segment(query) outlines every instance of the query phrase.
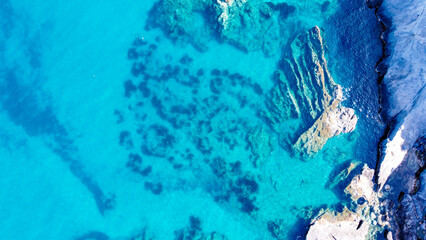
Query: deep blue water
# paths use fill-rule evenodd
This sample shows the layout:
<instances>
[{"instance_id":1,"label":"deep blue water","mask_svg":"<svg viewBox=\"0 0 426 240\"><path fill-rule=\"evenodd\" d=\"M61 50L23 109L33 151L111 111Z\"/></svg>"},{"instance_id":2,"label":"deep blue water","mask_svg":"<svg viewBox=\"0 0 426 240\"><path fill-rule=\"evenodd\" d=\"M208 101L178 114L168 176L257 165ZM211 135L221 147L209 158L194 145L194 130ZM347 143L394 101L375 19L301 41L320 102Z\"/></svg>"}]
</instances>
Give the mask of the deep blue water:
<instances>
[{"instance_id":1,"label":"deep blue water","mask_svg":"<svg viewBox=\"0 0 426 240\"><path fill-rule=\"evenodd\" d=\"M70 2L5 0L0 3L0 157L2 165L0 172L1 239L157 239L197 239L201 236L232 239L294 239L303 235L310 217L321 207L333 207L348 204L340 189L327 188L331 176L349 161L360 161L374 167L377 153L376 147L383 128L378 112L377 75L373 69L381 54L378 25L371 10L361 1L274 1L266 5L273 10L272 18L262 14L262 28L241 27L242 39L228 40L218 32L211 8L194 9L193 22L172 15L176 12L160 12L156 1L74 1ZM295 157L290 146L315 121L305 111L298 115L290 107L292 118L276 120L271 103L275 92L282 86L276 73L285 70L280 63L288 57L290 48L295 55L300 50L291 43L315 26L321 27L327 48L326 57L330 72L335 82L344 88L345 106L354 108L359 119L356 131L331 138L321 151L309 160ZM174 19L178 24L172 29L161 24L164 19ZM252 19L247 12L245 21ZM183 6L192 6L188 0Z\"/></svg>"}]
</instances>

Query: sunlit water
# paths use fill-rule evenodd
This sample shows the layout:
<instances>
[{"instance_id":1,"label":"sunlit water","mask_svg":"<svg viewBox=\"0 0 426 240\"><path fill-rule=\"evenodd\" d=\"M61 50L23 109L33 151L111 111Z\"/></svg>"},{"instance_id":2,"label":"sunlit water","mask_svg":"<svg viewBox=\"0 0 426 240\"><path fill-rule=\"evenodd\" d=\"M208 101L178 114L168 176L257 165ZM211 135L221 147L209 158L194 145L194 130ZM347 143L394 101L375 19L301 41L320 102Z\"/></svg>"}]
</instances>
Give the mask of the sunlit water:
<instances>
[{"instance_id":1,"label":"sunlit water","mask_svg":"<svg viewBox=\"0 0 426 240\"><path fill-rule=\"evenodd\" d=\"M268 92L274 87L273 74L277 70L281 52L266 58L261 51L245 52L230 44L218 42L214 37L207 42L208 50L201 52L188 43L171 41L160 28L145 28L149 12L156 1L41 1L7 0L0 3L0 84L0 138L1 184L0 193L1 239L128 239L145 234L145 239L174 239L195 229L198 234L220 233L230 239L295 239L303 234L311 215L321 207L335 207L345 203L343 195L326 187L332 173L344 162L358 160L375 167L376 147L382 128L378 113L378 98L374 66L381 53L374 13L361 2L285 1L296 9L288 16L280 34L281 49L285 49L294 37L317 25L323 29L330 71L335 81L345 89L345 106L354 108L360 120L355 131L332 138L314 158L306 161L295 157L282 142L295 140L283 133L309 128L299 118L280 123L279 130L271 128L259 115L264 106ZM150 70L160 77L147 80L146 75L135 72L133 65L141 62L151 64ZM270 233L271 223L279 223L285 234L280 238ZM265 154L259 157L253 154L251 141L258 141ZM130 56L132 49L152 52L136 59ZM180 78L173 77L172 71L179 71Z\"/></svg>"}]
</instances>

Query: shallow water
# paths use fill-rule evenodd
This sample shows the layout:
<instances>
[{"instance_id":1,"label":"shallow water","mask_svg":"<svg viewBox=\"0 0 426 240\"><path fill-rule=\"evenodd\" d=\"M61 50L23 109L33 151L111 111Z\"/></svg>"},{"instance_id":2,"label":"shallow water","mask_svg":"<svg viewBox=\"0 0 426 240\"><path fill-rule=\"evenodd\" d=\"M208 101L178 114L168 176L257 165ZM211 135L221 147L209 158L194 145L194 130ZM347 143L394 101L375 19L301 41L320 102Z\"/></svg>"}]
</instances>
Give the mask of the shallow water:
<instances>
[{"instance_id":1,"label":"shallow water","mask_svg":"<svg viewBox=\"0 0 426 240\"><path fill-rule=\"evenodd\" d=\"M378 100L374 67L381 50L373 12L360 3L325 1L286 1L295 10L283 19L279 28L279 50L267 58L260 49L247 52L214 36L207 38L204 52L185 40L174 41L159 27L145 28L154 1L74 1L70 2L13 0L0 2L0 58L3 63L0 69L0 156L2 160L0 202L3 223L0 227L0 239L129 239L144 234L144 239L178 239L182 235L219 233L230 239L295 239L304 233L306 224L317 209L324 206L332 207L346 202L341 194L326 187L332 173L342 164L350 160L359 160L373 167L376 159L376 146L382 130L381 121L377 113ZM279 61L295 37L317 25L322 28L327 48L326 57L333 80L346 90L343 105L354 108L359 119L356 131L331 138L322 150L308 161L295 157L289 147L312 123L299 117L270 125L265 119L269 92L277 85L273 73L280 68ZM280 225L282 236L273 236L270 230L274 224ZM132 55L133 51L144 54Z\"/></svg>"}]
</instances>

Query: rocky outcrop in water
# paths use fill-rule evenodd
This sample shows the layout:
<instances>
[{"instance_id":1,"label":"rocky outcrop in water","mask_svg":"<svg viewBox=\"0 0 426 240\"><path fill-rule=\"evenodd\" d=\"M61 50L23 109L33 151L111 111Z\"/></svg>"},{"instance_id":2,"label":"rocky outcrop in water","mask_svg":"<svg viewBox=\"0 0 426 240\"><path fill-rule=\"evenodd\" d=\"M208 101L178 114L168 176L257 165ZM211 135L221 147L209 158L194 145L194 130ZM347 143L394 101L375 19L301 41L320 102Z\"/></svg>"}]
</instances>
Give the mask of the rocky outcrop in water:
<instances>
[{"instance_id":1,"label":"rocky outcrop in water","mask_svg":"<svg viewBox=\"0 0 426 240\"><path fill-rule=\"evenodd\" d=\"M374 185L373 181L374 175L374 170L369 168L365 165L362 171L362 173L354 177L350 183L345 189L344 192L349 195L353 202L357 202L360 206L364 204L362 202L373 203L377 203L377 195L374 189ZM363 199L361 202L359 199Z\"/></svg>"},{"instance_id":2,"label":"rocky outcrop in water","mask_svg":"<svg viewBox=\"0 0 426 240\"><path fill-rule=\"evenodd\" d=\"M407 239L412 240L425 239L426 235L426 186L420 182L426 182L426 175L424 171L426 168L426 136L417 140L413 148L409 150L403 161L387 180L383 188L376 192L373 180L376 171L364 166L361 174L354 177L349 185L345 188L344 192L349 196L355 209L353 211L346 209L341 213L334 212L326 209L325 214L317 216L312 222L312 225L308 232L307 239L375 239L375 235L384 232L387 239ZM363 225L366 229L359 231ZM358 221L358 226L354 223ZM390 229L390 231L383 229Z\"/></svg>"},{"instance_id":3,"label":"rocky outcrop in water","mask_svg":"<svg viewBox=\"0 0 426 240\"><path fill-rule=\"evenodd\" d=\"M342 187L346 187L349 177L354 174L359 167L361 163L362 162L356 161L346 161L346 162L337 166L335 171L330 174L330 179L328 183L327 182L326 187L332 189L337 188L341 189Z\"/></svg>"},{"instance_id":4,"label":"rocky outcrop in water","mask_svg":"<svg viewBox=\"0 0 426 240\"><path fill-rule=\"evenodd\" d=\"M273 128L278 129L276 126L280 123L291 118L301 118L305 125L312 125L299 136L293 145L293 149L296 155L306 159L315 155L325 144L327 140L342 133L347 133L354 130L357 122L357 118L353 109L342 107L343 95L341 86L335 83L327 67L327 62L325 58L325 46L319 27L314 27L304 34L298 35L284 54L280 64L281 69L275 74L276 87L271 90L267 104L269 110L265 114L265 118L269 120Z\"/></svg>"},{"instance_id":5,"label":"rocky outcrop in water","mask_svg":"<svg viewBox=\"0 0 426 240\"><path fill-rule=\"evenodd\" d=\"M326 110L314 124L314 125L300 136L297 141L293 146L294 149L297 153L305 158L312 156L320 150L321 150L328 140L329 139L342 133L346 133L350 132L354 130L357 122L357 118L353 109L343 107L339 107L334 109Z\"/></svg>"},{"instance_id":6,"label":"rocky outcrop in water","mask_svg":"<svg viewBox=\"0 0 426 240\"><path fill-rule=\"evenodd\" d=\"M357 240L365 240L368 234L369 228L369 224L363 221L360 215L352 212L345 208L343 212L339 213L333 212L329 210L326 210L315 219L314 219L312 224L306 237L306 240L334 240L338 239Z\"/></svg>"},{"instance_id":7,"label":"rocky outcrop in water","mask_svg":"<svg viewBox=\"0 0 426 240\"><path fill-rule=\"evenodd\" d=\"M295 153L304 158L308 158L312 156L322 148L329 138L336 136L342 133L347 133L354 130L357 122L357 118L353 109L343 107L339 104L343 101L343 95L341 87L335 84L327 67L327 62L325 58L325 48L321 34L320 29L316 27L310 30L306 39L301 38L291 45L301 46L301 41L305 43L304 47L301 52L292 47L292 57L291 61L285 61L284 64L288 77L292 78L296 81L298 88L298 96L301 98L302 108L310 114L306 118L316 119L315 123L305 132L301 135L293 146ZM304 67L308 70L303 71Z\"/></svg>"},{"instance_id":8,"label":"rocky outcrop in water","mask_svg":"<svg viewBox=\"0 0 426 240\"><path fill-rule=\"evenodd\" d=\"M311 221L311 225L307 234L307 240L328 240L345 239L358 240L373 239L379 229L377 216L380 209L372 206L378 206L378 198L377 194L374 190L374 182L373 184L374 171L365 165L363 168L362 173L355 176L345 190L345 193L350 196L351 199L355 208L351 210L345 207L342 212L333 211L329 209L323 210Z\"/></svg>"}]
</instances>

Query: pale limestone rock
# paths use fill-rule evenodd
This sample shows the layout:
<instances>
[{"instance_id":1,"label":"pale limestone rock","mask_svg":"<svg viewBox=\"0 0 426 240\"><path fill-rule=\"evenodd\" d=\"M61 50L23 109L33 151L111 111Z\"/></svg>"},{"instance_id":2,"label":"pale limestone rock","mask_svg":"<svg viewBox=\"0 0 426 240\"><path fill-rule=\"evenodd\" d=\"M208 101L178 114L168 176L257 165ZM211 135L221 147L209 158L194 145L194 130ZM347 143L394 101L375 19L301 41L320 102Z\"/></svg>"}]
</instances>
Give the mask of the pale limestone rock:
<instances>
[{"instance_id":1,"label":"pale limestone rock","mask_svg":"<svg viewBox=\"0 0 426 240\"><path fill-rule=\"evenodd\" d=\"M346 207L342 213L337 213L326 210L323 214L318 216L317 218L313 220L306 237L306 240L366 240L369 233L369 229L370 225L368 222L364 222L359 214L351 212Z\"/></svg>"},{"instance_id":2,"label":"pale limestone rock","mask_svg":"<svg viewBox=\"0 0 426 240\"><path fill-rule=\"evenodd\" d=\"M362 197L369 203L373 203L377 202L377 195L375 191L374 190L374 185L373 181L374 175L374 170L369 168L367 165L364 165L362 172L363 173L354 177L349 185L344 190L346 194L350 195L352 200L355 202L360 198Z\"/></svg>"},{"instance_id":3,"label":"pale limestone rock","mask_svg":"<svg viewBox=\"0 0 426 240\"><path fill-rule=\"evenodd\" d=\"M297 142L294 144L293 148L295 152L306 158L313 156L316 153L324 146L329 139L342 133L346 133L350 132L354 130L358 120L353 109L342 107L334 108L331 107L325 111L316 121L311 128L310 128L298 138Z\"/></svg>"},{"instance_id":4,"label":"pale limestone rock","mask_svg":"<svg viewBox=\"0 0 426 240\"><path fill-rule=\"evenodd\" d=\"M354 212L350 211L346 207L341 214L327 209L321 213L313 220L308 232L306 240L368 240L373 238L377 231L381 229L378 225L379 215L378 204L379 204L377 195L374 189L373 176L374 178L374 170L369 168L367 165L364 165L362 173L354 177L349 185L345 188L345 193L349 194L354 202L355 202L362 197L368 202L366 204L358 205Z\"/></svg>"},{"instance_id":5,"label":"pale limestone rock","mask_svg":"<svg viewBox=\"0 0 426 240\"><path fill-rule=\"evenodd\" d=\"M218 20L222 25L224 29L226 29L228 28L229 16L229 7L233 5L235 1L231 0L227 0L229 1L223 0L217 0L217 2L222 13L220 15L218 19Z\"/></svg>"},{"instance_id":6,"label":"pale limestone rock","mask_svg":"<svg viewBox=\"0 0 426 240\"><path fill-rule=\"evenodd\" d=\"M387 180L392 173L402 162L407 152L403 147L405 141L401 134L404 129L404 125L402 125L395 135L391 141L387 141L384 157L380 165L380 169L378 177L378 183L380 187L380 191L383 188Z\"/></svg>"},{"instance_id":7,"label":"pale limestone rock","mask_svg":"<svg viewBox=\"0 0 426 240\"><path fill-rule=\"evenodd\" d=\"M424 168L425 164L424 160L420 159L418 155L418 150L415 148L411 148L413 149L408 150L404 157L402 162L396 167L386 181L386 184L384 188L386 196L392 195L397 196L401 192L413 194L417 191L420 185L420 182L416 174L420 169ZM386 190L386 185L390 186Z\"/></svg>"}]
</instances>

